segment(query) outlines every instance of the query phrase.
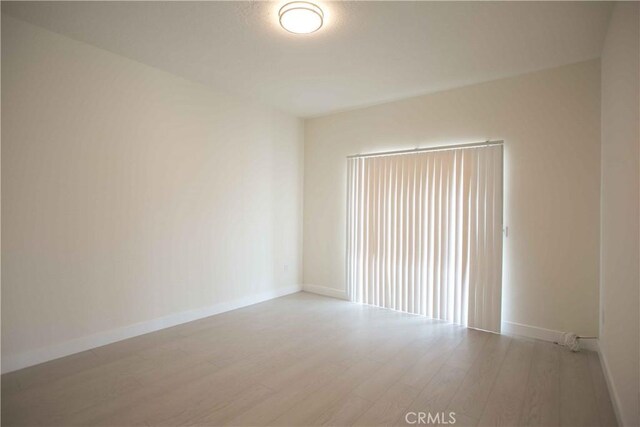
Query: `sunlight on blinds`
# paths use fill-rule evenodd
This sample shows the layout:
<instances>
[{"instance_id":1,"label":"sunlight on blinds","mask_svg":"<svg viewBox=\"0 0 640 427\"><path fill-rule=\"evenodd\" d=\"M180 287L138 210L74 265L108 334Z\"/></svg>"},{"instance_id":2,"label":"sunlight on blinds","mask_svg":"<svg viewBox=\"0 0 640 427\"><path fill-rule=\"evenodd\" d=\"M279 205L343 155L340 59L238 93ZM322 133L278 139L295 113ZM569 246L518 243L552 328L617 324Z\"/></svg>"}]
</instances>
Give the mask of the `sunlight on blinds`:
<instances>
[{"instance_id":1,"label":"sunlight on blinds","mask_svg":"<svg viewBox=\"0 0 640 427\"><path fill-rule=\"evenodd\" d=\"M502 227L502 168L503 148L501 144L478 147L348 159L347 292L352 301L418 314L480 329L499 332L501 315Z\"/></svg>"}]
</instances>

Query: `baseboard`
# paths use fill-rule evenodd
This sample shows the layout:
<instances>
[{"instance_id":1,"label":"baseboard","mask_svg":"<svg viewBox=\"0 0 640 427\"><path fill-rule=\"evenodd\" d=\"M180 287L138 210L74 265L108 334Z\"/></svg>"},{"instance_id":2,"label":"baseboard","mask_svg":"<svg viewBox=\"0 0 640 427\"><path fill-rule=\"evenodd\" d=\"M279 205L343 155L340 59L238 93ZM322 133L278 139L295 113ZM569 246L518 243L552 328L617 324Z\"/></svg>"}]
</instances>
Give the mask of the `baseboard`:
<instances>
[{"instance_id":1,"label":"baseboard","mask_svg":"<svg viewBox=\"0 0 640 427\"><path fill-rule=\"evenodd\" d=\"M616 418L619 426L632 425L629 423L625 424L620 409L620 400L610 372L606 358L600 349L598 349L598 353L600 362L609 393Z\"/></svg>"},{"instance_id":2,"label":"baseboard","mask_svg":"<svg viewBox=\"0 0 640 427\"><path fill-rule=\"evenodd\" d=\"M563 332L512 322L502 321L502 333L506 335L514 335L537 339L546 341L555 342L559 341ZM619 399L608 366L606 358L601 351L598 339L585 339L580 341L581 348L587 350L598 352L600 361L607 386L617 420L619 426L628 425L623 422L620 410Z\"/></svg>"},{"instance_id":3,"label":"baseboard","mask_svg":"<svg viewBox=\"0 0 640 427\"><path fill-rule=\"evenodd\" d=\"M517 323L516 322L502 321L502 333L506 335L513 335L553 342L558 342L561 338L563 332L534 326ZM590 351L598 351L598 339L581 339L580 344L581 348Z\"/></svg>"},{"instance_id":4,"label":"baseboard","mask_svg":"<svg viewBox=\"0 0 640 427\"><path fill-rule=\"evenodd\" d=\"M2 374L42 363L59 358L148 333L218 314L255 304L286 295L298 292L303 289L299 286L290 286L283 288L264 292L198 309L175 313L164 317L142 322L111 330L67 341L63 343L13 355L2 356Z\"/></svg>"},{"instance_id":5,"label":"baseboard","mask_svg":"<svg viewBox=\"0 0 640 427\"><path fill-rule=\"evenodd\" d=\"M347 294L344 290L340 290L316 285L304 284L303 289L304 291L321 295L335 298L339 299L348 300Z\"/></svg>"}]
</instances>

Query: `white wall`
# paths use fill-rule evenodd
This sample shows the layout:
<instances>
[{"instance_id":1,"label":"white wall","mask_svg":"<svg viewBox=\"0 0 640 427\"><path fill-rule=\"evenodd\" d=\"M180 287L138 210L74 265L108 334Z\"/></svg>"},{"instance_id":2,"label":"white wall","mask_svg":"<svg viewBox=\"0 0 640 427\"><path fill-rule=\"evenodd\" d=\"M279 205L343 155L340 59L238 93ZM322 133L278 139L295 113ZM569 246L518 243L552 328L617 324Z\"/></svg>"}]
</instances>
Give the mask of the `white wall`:
<instances>
[{"instance_id":1,"label":"white wall","mask_svg":"<svg viewBox=\"0 0 640 427\"><path fill-rule=\"evenodd\" d=\"M346 156L352 154L499 139L505 140L505 224L509 226L510 234L504 243L504 283L503 320L558 331L574 331L580 334L596 335L598 330L600 143L600 83L599 60L587 62L357 110L307 120L305 124L304 243L304 283L337 295L344 292L345 276Z\"/></svg>"},{"instance_id":2,"label":"white wall","mask_svg":"<svg viewBox=\"0 0 640 427\"><path fill-rule=\"evenodd\" d=\"M256 105L3 15L2 22L2 145L2 367L8 370L92 345L208 313L206 307L231 307L296 290L301 280L303 137L303 122L295 117Z\"/></svg>"},{"instance_id":3,"label":"white wall","mask_svg":"<svg viewBox=\"0 0 640 427\"><path fill-rule=\"evenodd\" d=\"M640 376L639 372L640 354L640 294L639 206L640 120L640 57L639 4L635 2L617 4L614 9L604 47L602 58L602 175L601 246L601 300L600 349L620 421L627 426L640 426Z\"/></svg>"}]
</instances>

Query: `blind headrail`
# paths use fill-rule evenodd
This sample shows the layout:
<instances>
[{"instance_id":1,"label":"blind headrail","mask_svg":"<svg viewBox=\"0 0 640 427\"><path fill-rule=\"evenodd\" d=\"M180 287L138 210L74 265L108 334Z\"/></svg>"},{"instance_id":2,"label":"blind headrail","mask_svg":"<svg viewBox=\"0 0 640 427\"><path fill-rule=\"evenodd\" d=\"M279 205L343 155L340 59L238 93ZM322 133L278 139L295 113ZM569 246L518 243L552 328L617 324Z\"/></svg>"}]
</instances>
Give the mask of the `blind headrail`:
<instances>
[{"instance_id":1,"label":"blind headrail","mask_svg":"<svg viewBox=\"0 0 640 427\"><path fill-rule=\"evenodd\" d=\"M496 140L492 141L488 140L483 142L453 145L447 145L430 147L410 149L362 154L349 155L346 159L361 158L365 158L383 156L400 155L417 153L421 152L453 150L496 145L501 145L505 142L502 140Z\"/></svg>"}]
</instances>

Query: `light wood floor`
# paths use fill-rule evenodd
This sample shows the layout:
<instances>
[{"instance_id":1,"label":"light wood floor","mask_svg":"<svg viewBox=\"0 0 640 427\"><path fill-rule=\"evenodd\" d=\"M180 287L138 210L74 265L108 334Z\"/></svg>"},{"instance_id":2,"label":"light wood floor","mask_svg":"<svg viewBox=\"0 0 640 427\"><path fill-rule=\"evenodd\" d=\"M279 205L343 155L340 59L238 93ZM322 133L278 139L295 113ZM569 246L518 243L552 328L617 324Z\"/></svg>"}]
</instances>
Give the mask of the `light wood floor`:
<instances>
[{"instance_id":1,"label":"light wood floor","mask_svg":"<svg viewBox=\"0 0 640 427\"><path fill-rule=\"evenodd\" d=\"M615 419L596 352L573 353L552 344L485 333L414 316L304 293L300 293L117 343L2 376L2 421L4 425L100 425L123 426L152 425L404 425L406 412L455 413L456 425L615 426Z\"/></svg>"}]
</instances>

